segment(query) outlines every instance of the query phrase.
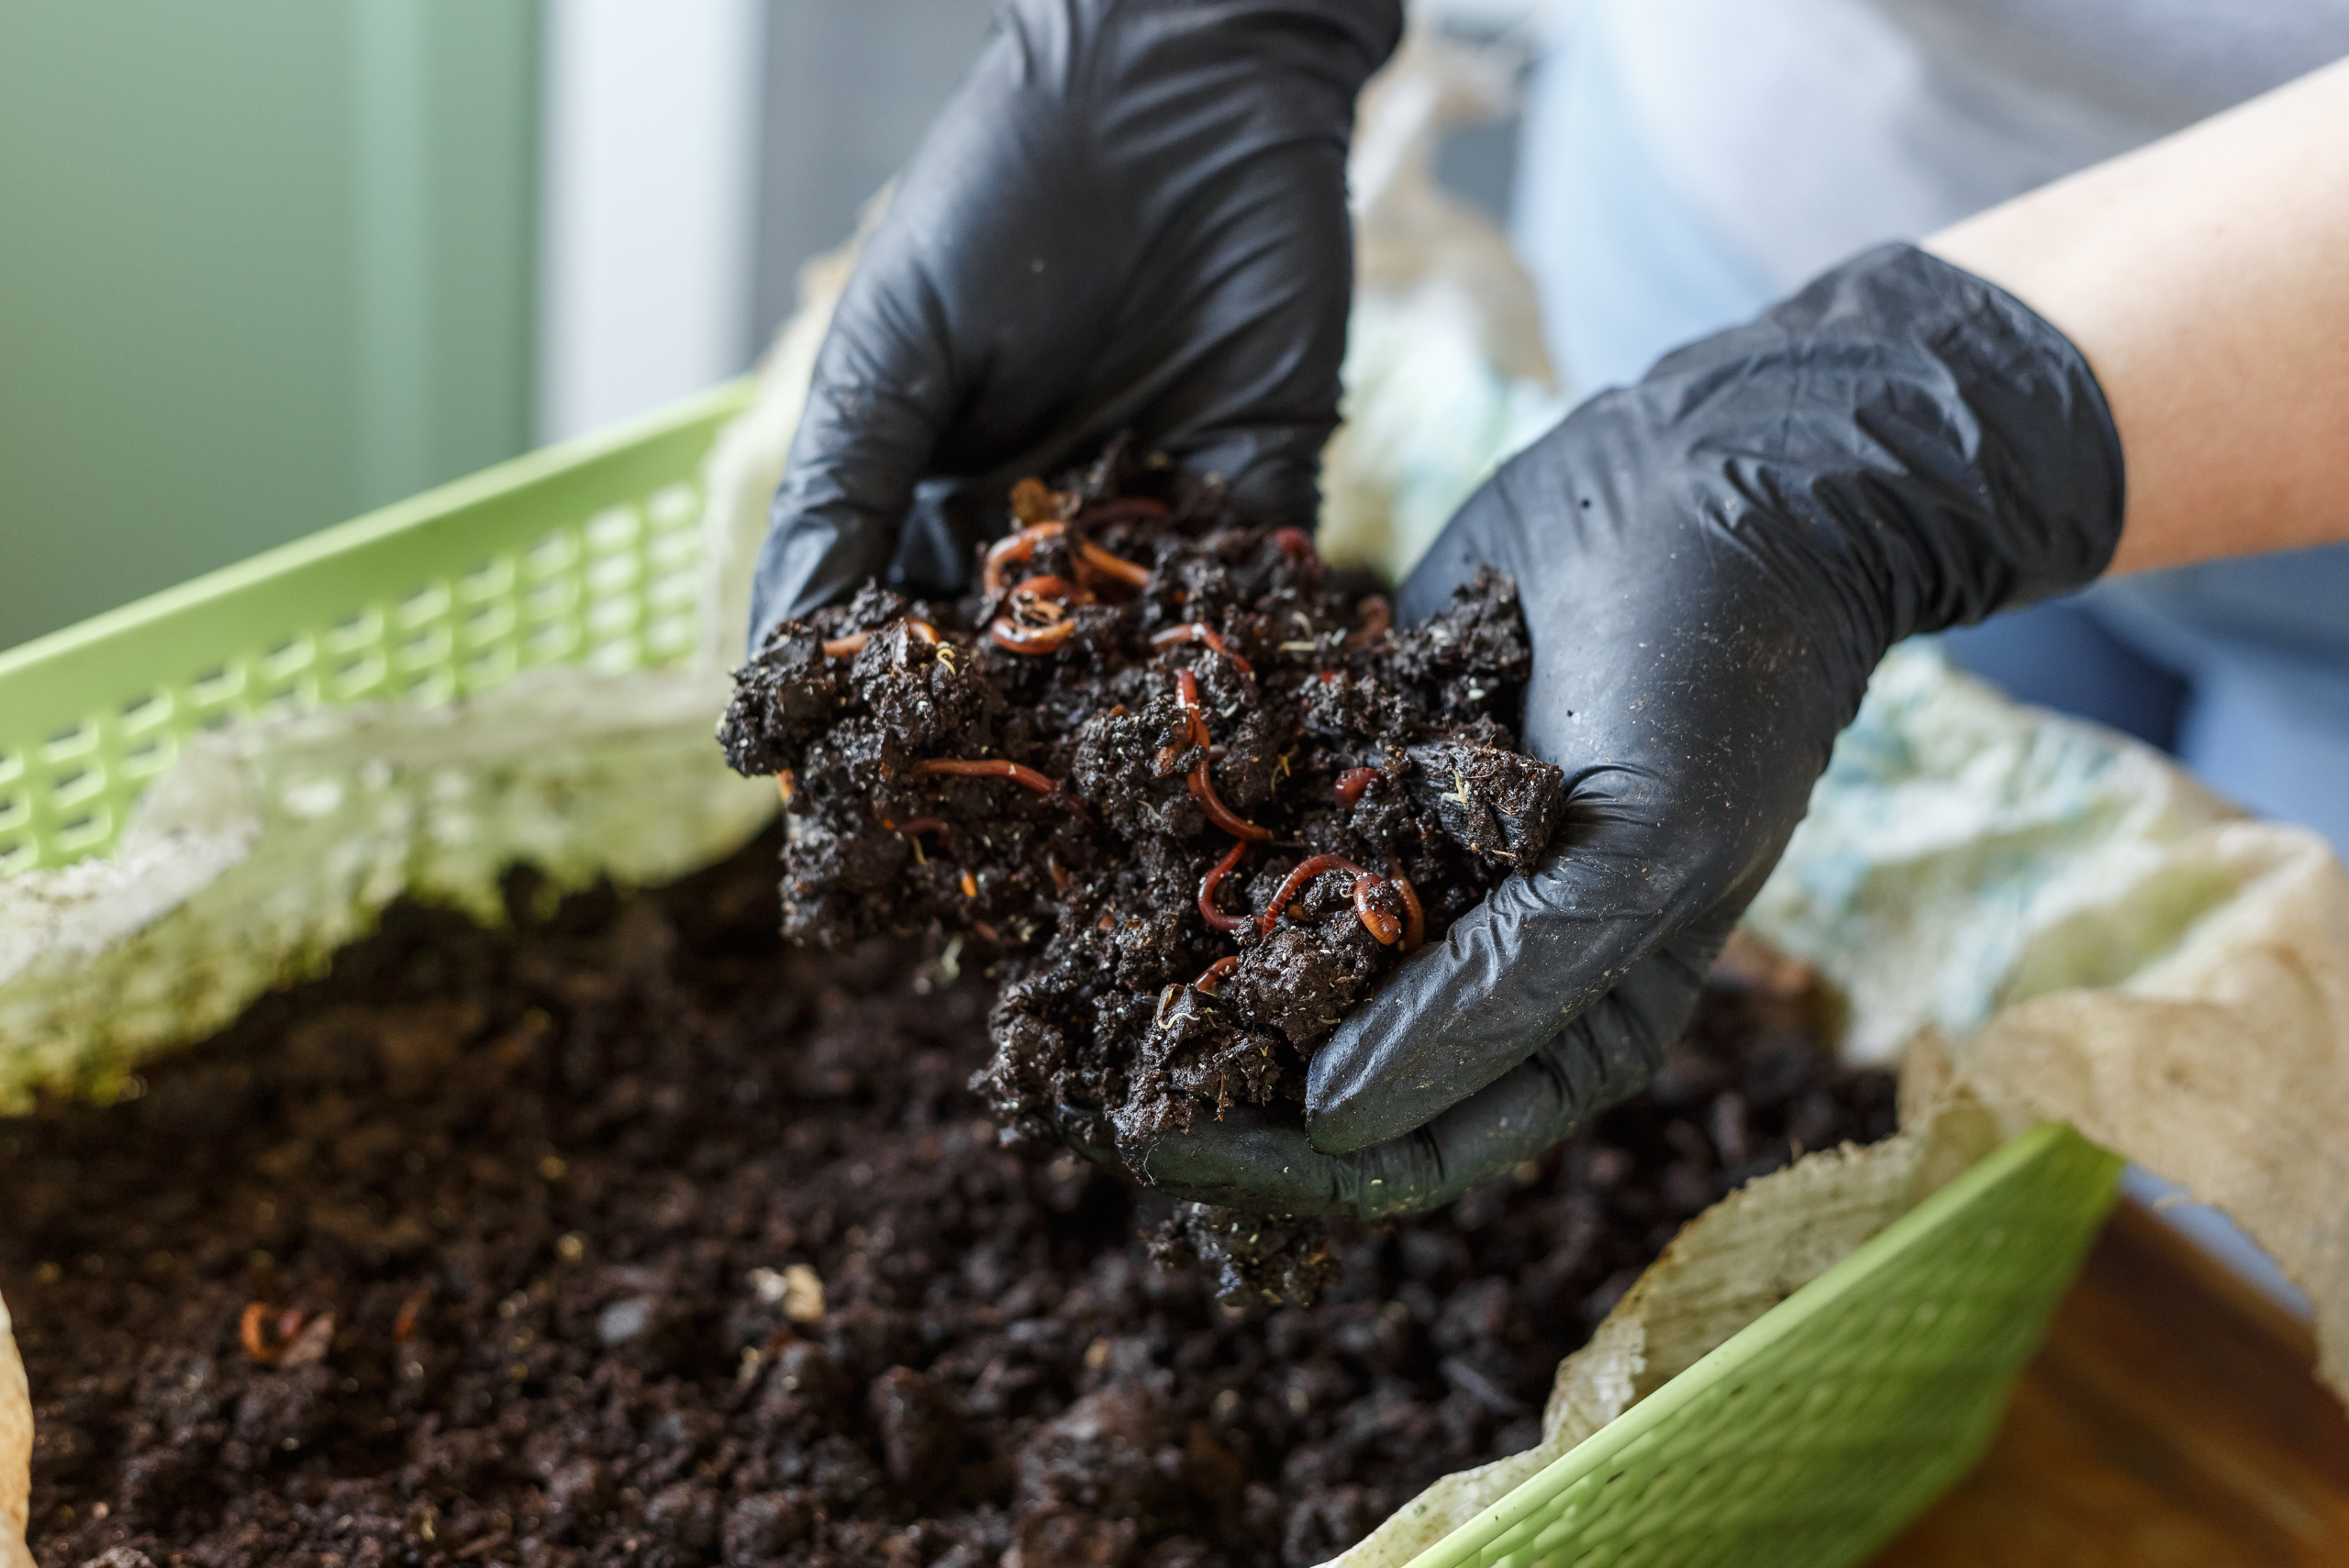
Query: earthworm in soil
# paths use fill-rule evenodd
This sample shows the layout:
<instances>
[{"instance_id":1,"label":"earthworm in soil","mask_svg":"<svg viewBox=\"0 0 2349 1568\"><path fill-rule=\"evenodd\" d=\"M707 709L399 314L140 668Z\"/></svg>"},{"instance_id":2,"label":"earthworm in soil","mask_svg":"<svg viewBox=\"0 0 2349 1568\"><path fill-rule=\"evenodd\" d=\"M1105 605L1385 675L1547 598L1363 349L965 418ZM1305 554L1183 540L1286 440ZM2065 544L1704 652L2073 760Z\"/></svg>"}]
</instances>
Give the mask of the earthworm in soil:
<instances>
[{"instance_id":1,"label":"earthworm in soil","mask_svg":"<svg viewBox=\"0 0 2349 1568\"><path fill-rule=\"evenodd\" d=\"M1193 766L1188 780L1188 791L1211 820L1236 838L1251 841L1268 841L1274 837L1273 830L1249 822L1234 814L1217 795L1209 773L1209 761L1204 756Z\"/></svg>"},{"instance_id":2,"label":"earthworm in soil","mask_svg":"<svg viewBox=\"0 0 2349 1568\"><path fill-rule=\"evenodd\" d=\"M1309 857L1290 873L1275 894L1270 905L1258 920L1259 934L1269 935L1291 899L1313 878L1331 870L1354 873L1353 895L1356 911L1366 929L1384 945L1393 945L1404 932L1403 923L1369 904L1369 892L1385 879L1340 855L1325 854Z\"/></svg>"},{"instance_id":3,"label":"earthworm in soil","mask_svg":"<svg viewBox=\"0 0 2349 1568\"><path fill-rule=\"evenodd\" d=\"M1057 787L1054 782L1034 770L1003 759L965 760L962 759L929 759L915 763L908 772L913 776L941 775L1007 778L1037 794L1049 795Z\"/></svg>"},{"instance_id":4,"label":"earthworm in soil","mask_svg":"<svg viewBox=\"0 0 2349 1568\"><path fill-rule=\"evenodd\" d=\"M1222 802L1213 787L1209 758L1203 754L1192 768L1187 783L1188 791L1212 821L1235 837L1244 840L1265 841L1273 839L1273 831L1240 817ZM1199 704L1197 679L1191 670L1178 672L1178 703L1187 717L1191 742L1205 751L1213 743Z\"/></svg>"},{"instance_id":5,"label":"earthworm in soil","mask_svg":"<svg viewBox=\"0 0 2349 1568\"><path fill-rule=\"evenodd\" d=\"M990 624L989 632L994 640L1008 651L1022 654L1038 655L1052 652L1064 644L1075 630L1076 623L1072 619L1063 619L1042 628L1033 628L1021 627L1006 618L998 617Z\"/></svg>"},{"instance_id":6,"label":"earthworm in soil","mask_svg":"<svg viewBox=\"0 0 2349 1568\"><path fill-rule=\"evenodd\" d=\"M1177 673L1177 704L1186 718L1189 743L1204 750L1212 745L1211 737L1206 726L1196 674L1187 669Z\"/></svg>"},{"instance_id":7,"label":"earthworm in soil","mask_svg":"<svg viewBox=\"0 0 2349 1568\"><path fill-rule=\"evenodd\" d=\"M1216 995L1216 985L1238 967L1240 961L1237 955L1228 955L1218 959L1208 965L1193 983L1194 988L1208 995Z\"/></svg>"},{"instance_id":8,"label":"earthworm in soil","mask_svg":"<svg viewBox=\"0 0 2349 1568\"><path fill-rule=\"evenodd\" d=\"M1150 567L1118 557L1091 540L1079 543L1075 553L1081 565L1134 587L1143 586L1149 582Z\"/></svg>"},{"instance_id":9,"label":"earthworm in soil","mask_svg":"<svg viewBox=\"0 0 2349 1568\"><path fill-rule=\"evenodd\" d=\"M821 645L823 653L829 658L852 657L861 652L874 632L867 628L839 639L826 640ZM929 623L910 617L899 622L927 643L936 646L940 639L937 631Z\"/></svg>"},{"instance_id":10,"label":"earthworm in soil","mask_svg":"<svg viewBox=\"0 0 2349 1568\"><path fill-rule=\"evenodd\" d=\"M1003 594L1005 570L1013 563L1028 562L1041 545L1063 535L1066 525L1057 520L1040 522L1024 528L990 546L984 560L982 580L984 591L991 598Z\"/></svg>"},{"instance_id":11,"label":"earthworm in soil","mask_svg":"<svg viewBox=\"0 0 2349 1568\"><path fill-rule=\"evenodd\" d=\"M1025 597L1040 600L1078 604L1090 602L1093 596L1089 592L1056 574L1040 574L1024 579L1010 590L1015 599Z\"/></svg>"},{"instance_id":12,"label":"earthworm in soil","mask_svg":"<svg viewBox=\"0 0 2349 1568\"><path fill-rule=\"evenodd\" d=\"M1197 895L1197 906L1203 917L1211 928L1227 932L1237 930L1248 924L1252 917L1227 915L1215 908L1215 895L1221 883L1236 867L1248 848L1249 840L1243 839L1232 845L1230 849L1202 880Z\"/></svg>"},{"instance_id":13,"label":"earthworm in soil","mask_svg":"<svg viewBox=\"0 0 2349 1568\"><path fill-rule=\"evenodd\" d=\"M277 1315L273 1340L269 1320L270 1309L263 1302L253 1301L243 1309L239 1323L239 1340L248 1357L259 1365L271 1366L278 1362L301 1328L306 1315L301 1308L288 1308Z\"/></svg>"},{"instance_id":14,"label":"earthworm in soil","mask_svg":"<svg viewBox=\"0 0 2349 1568\"><path fill-rule=\"evenodd\" d=\"M1153 648L1164 648L1182 642L1202 643L1227 659L1243 674L1252 674L1252 666L1245 658L1231 650L1220 633L1203 623L1186 622L1159 632L1150 639Z\"/></svg>"},{"instance_id":15,"label":"earthworm in soil","mask_svg":"<svg viewBox=\"0 0 2349 1568\"><path fill-rule=\"evenodd\" d=\"M1421 904L1411 883L1399 873L1399 869L1389 879L1398 890L1406 906L1407 917L1404 931L1402 951L1407 954L1418 950L1424 941L1424 917Z\"/></svg>"}]
</instances>

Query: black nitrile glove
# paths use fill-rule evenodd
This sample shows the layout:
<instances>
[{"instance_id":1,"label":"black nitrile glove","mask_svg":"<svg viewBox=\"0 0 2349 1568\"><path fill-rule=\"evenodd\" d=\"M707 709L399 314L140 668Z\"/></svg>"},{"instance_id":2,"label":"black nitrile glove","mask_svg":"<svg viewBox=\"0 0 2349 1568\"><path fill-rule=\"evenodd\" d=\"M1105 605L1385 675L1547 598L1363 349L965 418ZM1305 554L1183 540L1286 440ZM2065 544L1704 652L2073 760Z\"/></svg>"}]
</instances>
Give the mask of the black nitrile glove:
<instances>
[{"instance_id":1,"label":"black nitrile glove","mask_svg":"<svg viewBox=\"0 0 2349 1568\"><path fill-rule=\"evenodd\" d=\"M1755 320L1665 357L1638 385L1597 396L1499 473L1457 515L1404 588L1398 613L1422 618L1484 562L1517 574L1535 654L1522 730L1527 749L1568 771L1569 813L1542 865L1505 882L1435 945L1408 960L1312 1060L1306 1129L1237 1117L1124 1155L1148 1179L1186 1196L1273 1213L1396 1213L1433 1207L1552 1145L1590 1115L1642 1088L1691 1012L1709 962L1781 853L1876 662L1895 642L2083 586L2105 567L2121 534L2123 470L2117 433L2089 367L2064 335L2001 290L1912 248L1888 246L1858 257Z\"/></svg>"},{"instance_id":2,"label":"black nitrile glove","mask_svg":"<svg viewBox=\"0 0 2349 1568\"><path fill-rule=\"evenodd\" d=\"M750 640L876 577L923 594L958 592L974 541L965 499L999 499L1013 480L1065 466L1123 428L1198 475L1223 475L1239 507L1261 522L1309 526L1317 510L1319 450L1335 425L1353 269L1344 172L1356 92L1400 36L1400 0L1005 0L980 57L926 138L856 267L825 340L756 571Z\"/></svg>"}]
</instances>

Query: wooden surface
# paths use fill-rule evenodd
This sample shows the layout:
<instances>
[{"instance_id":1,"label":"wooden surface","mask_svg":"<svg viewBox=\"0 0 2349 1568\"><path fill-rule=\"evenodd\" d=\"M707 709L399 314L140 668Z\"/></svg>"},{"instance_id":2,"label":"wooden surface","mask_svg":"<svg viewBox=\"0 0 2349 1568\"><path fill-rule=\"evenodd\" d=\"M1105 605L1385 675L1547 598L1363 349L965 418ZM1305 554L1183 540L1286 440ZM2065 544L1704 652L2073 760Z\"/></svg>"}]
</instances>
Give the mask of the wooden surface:
<instances>
[{"instance_id":1,"label":"wooden surface","mask_svg":"<svg viewBox=\"0 0 2349 1568\"><path fill-rule=\"evenodd\" d=\"M2306 1326L2132 1204L2117 1212L2054 1320L2047 1342L2023 1375L1994 1445L1978 1468L1876 1560L1874 1568L2232 1568L2349 1563L2349 1416L2313 1378L2314 1343Z\"/></svg>"}]
</instances>

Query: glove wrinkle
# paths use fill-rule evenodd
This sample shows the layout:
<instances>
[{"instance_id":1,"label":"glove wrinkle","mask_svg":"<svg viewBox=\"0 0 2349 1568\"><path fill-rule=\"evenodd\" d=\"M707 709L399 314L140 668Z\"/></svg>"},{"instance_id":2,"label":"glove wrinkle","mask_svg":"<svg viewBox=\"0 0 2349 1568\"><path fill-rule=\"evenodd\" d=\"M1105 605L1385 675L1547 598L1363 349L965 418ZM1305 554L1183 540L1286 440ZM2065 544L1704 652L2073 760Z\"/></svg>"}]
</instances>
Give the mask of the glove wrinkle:
<instances>
[{"instance_id":1,"label":"glove wrinkle","mask_svg":"<svg viewBox=\"0 0 2349 1568\"><path fill-rule=\"evenodd\" d=\"M1344 172L1355 95L1401 35L1397 0L1006 0L978 57L915 153L833 316L753 580L751 647L778 621L849 593L892 558L919 481L962 480L960 506L998 500L1013 480L1082 462L1120 428L1168 451L1193 473L1220 472L1251 509L1301 523L1317 508L1319 454L1336 421L1352 268Z\"/></svg>"},{"instance_id":2,"label":"glove wrinkle","mask_svg":"<svg viewBox=\"0 0 2349 1568\"><path fill-rule=\"evenodd\" d=\"M1510 1146L1530 1095L1557 1132L1644 1079L1687 1016L1710 958L1783 850L1876 662L1893 641L2087 582L2110 558L2121 518L2121 455L2099 389L2073 345L2007 295L1922 252L1889 246L1855 259L1753 322L1667 355L1640 384L1599 394L1502 470L1453 520L1399 597L1408 614L1425 616L1481 563L1517 573L1536 654L1521 730L1531 750L1570 769L1575 785L1562 853L1502 885L1352 1016L1309 1065L1308 1124L1315 1147L1353 1159L1423 1125L1435 1129L1455 1186Z\"/></svg>"}]
</instances>

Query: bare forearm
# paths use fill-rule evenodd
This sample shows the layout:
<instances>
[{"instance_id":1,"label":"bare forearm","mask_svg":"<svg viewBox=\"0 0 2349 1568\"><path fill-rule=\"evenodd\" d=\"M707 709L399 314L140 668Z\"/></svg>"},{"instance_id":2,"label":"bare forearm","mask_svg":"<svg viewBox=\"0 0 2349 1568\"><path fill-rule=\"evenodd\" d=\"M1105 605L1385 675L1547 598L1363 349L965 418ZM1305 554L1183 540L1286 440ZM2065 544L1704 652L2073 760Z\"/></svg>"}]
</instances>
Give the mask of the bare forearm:
<instances>
[{"instance_id":1,"label":"bare forearm","mask_svg":"<svg viewBox=\"0 0 2349 1568\"><path fill-rule=\"evenodd\" d=\"M2121 439L2129 484L2124 531L2111 570L2118 573L2349 539L2349 61L2342 61L2186 131L1978 215L1928 239L1924 248L2009 290L2062 329L2083 350L2108 395Z\"/></svg>"}]
</instances>

